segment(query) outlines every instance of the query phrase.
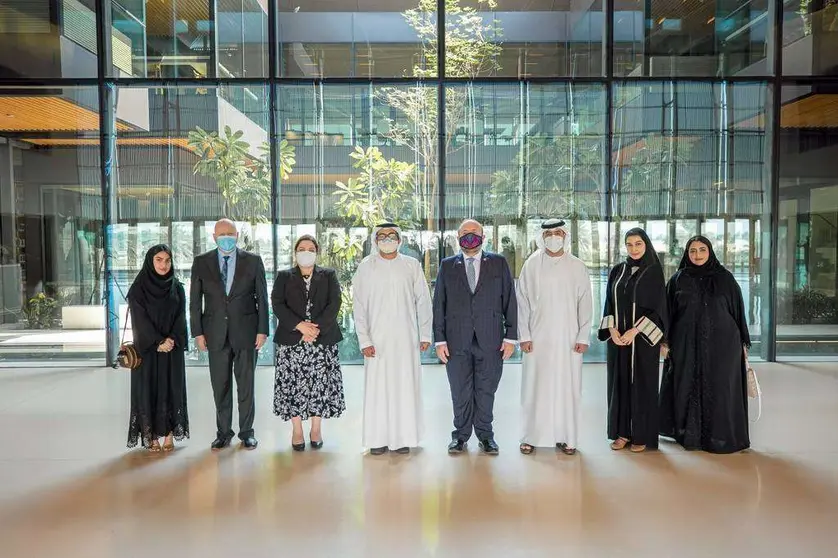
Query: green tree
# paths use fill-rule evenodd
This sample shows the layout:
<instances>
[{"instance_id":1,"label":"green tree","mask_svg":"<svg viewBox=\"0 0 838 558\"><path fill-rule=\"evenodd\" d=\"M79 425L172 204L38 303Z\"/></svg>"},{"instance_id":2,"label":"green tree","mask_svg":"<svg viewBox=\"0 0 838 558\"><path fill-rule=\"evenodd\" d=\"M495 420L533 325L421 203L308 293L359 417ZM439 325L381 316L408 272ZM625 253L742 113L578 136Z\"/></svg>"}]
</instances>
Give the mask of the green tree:
<instances>
[{"instance_id":1,"label":"green tree","mask_svg":"<svg viewBox=\"0 0 838 558\"><path fill-rule=\"evenodd\" d=\"M251 153L251 145L242 139L244 132L240 131L233 132L229 126L225 126L223 133L205 131L199 127L189 132L188 147L199 157L193 168L193 173L214 179L224 200L224 214L232 219L254 223L269 221L271 203L271 179L270 148L268 142L263 142L258 148L258 154ZM294 146L290 145L285 139L279 143L279 168L283 181L289 177L296 162Z\"/></svg>"},{"instance_id":2,"label":"green tree","mask_svg":"<svg viewBox=\"0 0 838 558\"><path fill-rule=\"evenodd\" d=\"M438 196L439 186L436 170L439 164L438 123L438 98L436 88L418 86L408 88L386 87L380 89L376 95L384 105L396 110L398 117L388 118L388 129L383 135L398 145L409 147L417 154L420 179L415 183L414 194L420 201L425 213L427 230L433 230L436 224L435 207L432 201ZM445 40L445 68L448 76L474 79L480 77L495 75L500 68L499 59L502 49L501 42L502 30L496 20L486 23L479 11L491 11L497 7L497 0L477 0L474 6L463 6L461 0L445 0L446 19ZM419 0L417 7L406 11L402 16L413 29L421 42L421 56L408 74L409 77L424 78L437 76L437 64L440 56L436 20L436 0ZM474 99L472 84L461 87L447 88L445 92L446 121L450 123L463 122ZM450 151L454 134L447 133L444 149Z\"/></svg>"},{"instance_id":3,"label":"green tree","mask_svg":"<svg viewBox=\"0 0 838 558\"><path fill-rule=\"evenodd\" d=\"M354 225L362 225L370 229L384 220L390 220L406 228L414 227L423 213L421 201L416 200L414 196L416 169L414 164L385 158L377 147L372 147L365 150L357 145L349 157L353 159L353 167L359 171L358 176L350 178L347 182L336 181L337 190L334 194L338 197L337 204L344 216L348 217Z\"/></svg>"},{"instance_id":4,"label":"green tree","mask_svg":"<svg viewBox=\"0 0 838 558\"><path fill-rule=\"evenodd\" d=\"M520 224L529 215L557 216L586 219L597 218L601 212L601 200L605 177L605 161L602 135L569 135L555 136L535 135L526 137L511 169L500 170L493 175L490 193L490 205L495 214L513 215Z\"/></svg>"}]
</instances>

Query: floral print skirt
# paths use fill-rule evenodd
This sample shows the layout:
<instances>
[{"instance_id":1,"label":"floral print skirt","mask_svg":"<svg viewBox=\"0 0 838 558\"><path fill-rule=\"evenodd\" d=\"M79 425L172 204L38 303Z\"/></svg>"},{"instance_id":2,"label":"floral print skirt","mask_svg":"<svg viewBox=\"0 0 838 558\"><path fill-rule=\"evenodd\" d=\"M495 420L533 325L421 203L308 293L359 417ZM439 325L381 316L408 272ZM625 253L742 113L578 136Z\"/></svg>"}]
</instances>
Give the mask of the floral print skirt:
<instances>
[{"instance_id":1,"label":"floral print skirt","mask_svg":"<svg viewBox=\"0 0 838 558\"><path fill-rule=\"evenodd\" d=\"M305 343L300 343L292 346L278 345L276 350L275 375L274 413L286 421L298 416L304 420L312 417L333 418L339 417L346 408L342 376L337 345L324 345Z\"/></svg>"}]
</instances>

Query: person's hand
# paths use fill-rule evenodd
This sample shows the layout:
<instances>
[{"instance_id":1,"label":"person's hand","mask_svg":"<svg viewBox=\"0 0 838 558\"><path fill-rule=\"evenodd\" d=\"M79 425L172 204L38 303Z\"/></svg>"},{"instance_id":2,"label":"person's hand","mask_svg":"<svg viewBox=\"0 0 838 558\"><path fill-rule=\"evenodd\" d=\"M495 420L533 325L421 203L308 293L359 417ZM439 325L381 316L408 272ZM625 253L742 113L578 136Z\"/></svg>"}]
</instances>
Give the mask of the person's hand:
<instances>
[{"instance_id":1,"label":"person's hand","mask_svg":"<svg viewBox=\"0 0 838 558\"><path fill-rule=\"evenodd\" d=\"M443 364L447 364L449 357L449 352L447 344L444 343L436 346L436 354L439 359Z\"/></svg>"},{"instance_id":2,"label":"person's hand","mask_svg":"<svg viewBox=\"0 0 838 558\"><path fill-rule=\"evenodd\" d=\"M666 359L667 358L670 351L669 346L666 344L661 344L660 353L662 358Z\"/></svg>"},{"instance_id":3,"label":"person's hand","mask_svg":"<svg viewBox=\"0 0 838 558\"><path fill-rule=\"evenodd\" d=\"M316 338L319 333L319 328L316 324L306 321L298 323L295 329L300 332L303 336L314 337Z\"/></svg>"},{"instance_id":4,"label":"person's hand","mask_svg":"<svg viewBox=\"0 0 838 558\"><path fill-rule=\"evenodd\" d=\"M521 350L525 353L531 353L533 349L533 345L532 341L527 341L525 342L521 342L520 344Z\"/></svg>"},{"instance_id":5,"label":"person's hand","mask_svg":"<svg viewBox=\"0 0 838 558\"><path fill-rule=\"evenodd\" d=\"M374 358L376 353L375 354L375 350L374 346L369 346L362 349L362 353L364 357L369 358Z\"/></svg>"},{"instance_id":6,"label":"person's hand","mask_svg":"<svg viewBox=\"0 0 838 558\"><path fill-rule=\"evenodd\" d=\"M200 351L206 351L207 349L207 345L205 336L201 335L195 338L196 343Z\"/></svg>"},{"instance_id":7,"label":"person's hand","mask_svg":"<svg viewBox=\"0 0 838 558\"><path fill-rule=\"evenodd\" d=\"M501 348L502 356L502 360L508 360L511 356L514 351L515 345L512 343L504 342Z\"/></svg>"},{"instance_id":8,"label":"person's hand","mask_svg":"<svg viewBox=\"0 0 838 558\"><path fill-rule=\"evenodd\" d=\"M257 351L261 349L264 345L267 339L267 335L263 334L257 334L256 339L255 346Z\"/></svg>"},{"instance_id":9,"label":"person's hand","mask_svg":"<svg viewBox=\"0 0 838 558\"><path fill-rule=\"evenodd\" d=\"M314 343L316 340L316 336L309 336L305 335L302 337L302 341L306 343Z\"/></svg>"},{"instance_id":10,"label":"person's hand","mask_svg":"<svg viewBox=\"0 0 838 558\"><path fill-rule=\"evenodd\" d=\"M631 328L622 335L621 339L624 345L631 345L639 332L636 328Z\"/></svg>"},{"instance_id":11,"label":"person's hand","mask_svg":"<svg viewBox=\"0 0 838 558\"><path fill-rule=\"evenodd\" d=\"M167 353L171 351L174 347L174 342L171 338L167 338L162 342L158 345L157 351Z\"/></svg>"},{"instance_id":12,"label":"person's hand","mask_svg":"<svg viewBox=\"0 0 838 558\"><path fill-rule=\"evenodd\" d=\"M620 337L619 331L615 328L609 328L611 340L615 345L619 346L623 346L627 343L624 343L621 336Z\"/></svg>"},{"instance_id":13,"label":"person's hand","mask_svg":"<svg viewBox=\"0 0 838 558\"><path fill-rule=\"evenodd\" d=\"M428 342L420 342L420 352L424 352L425 351L430 347L430 343Z\"/></svg>"},{"instance_id":14,"label":"person's hand","mask_svg":"<svg viewBox=\"0 0 838 558\"><path fill-rule=\"evenodd\" d=\"M583 354L588 350L589 346L588 344L578 343L576 343L573 351L579 354Z\"/></svg>"}]
</instances>

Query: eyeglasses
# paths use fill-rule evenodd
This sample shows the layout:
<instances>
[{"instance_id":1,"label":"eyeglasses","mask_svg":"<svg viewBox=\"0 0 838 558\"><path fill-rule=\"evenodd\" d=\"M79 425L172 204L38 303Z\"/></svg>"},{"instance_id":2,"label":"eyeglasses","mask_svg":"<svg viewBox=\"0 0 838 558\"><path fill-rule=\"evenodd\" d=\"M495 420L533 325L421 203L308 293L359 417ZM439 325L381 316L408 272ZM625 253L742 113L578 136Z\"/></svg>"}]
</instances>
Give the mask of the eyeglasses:
<instances>
[{"instance_id":1,"label":"eyeglasses","mask_svg":"<svg viewBox=\"0 0 838 558\"><path fill-rule=\"evenodd\" d=\"M399 236L395 233L391 233L387 235L380 234L376 236L376 240L379 241L388 240L395 241L399 241Z\"/></svg>"}]
</instances>

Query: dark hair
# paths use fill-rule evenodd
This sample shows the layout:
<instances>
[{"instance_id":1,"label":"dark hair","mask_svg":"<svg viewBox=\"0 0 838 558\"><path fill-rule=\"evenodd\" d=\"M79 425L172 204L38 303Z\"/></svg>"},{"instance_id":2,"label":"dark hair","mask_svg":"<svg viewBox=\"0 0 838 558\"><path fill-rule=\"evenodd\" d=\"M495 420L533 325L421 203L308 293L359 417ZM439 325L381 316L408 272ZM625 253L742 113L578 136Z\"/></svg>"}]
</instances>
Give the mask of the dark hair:
<instances>
[{"instance_id":1,"label":"dark hair","mask_svg":"<svg viewBox=\"0 0 838 558\"><path fill-rule=\"evenodd\" d=\"M297 239L294 245L294 252L296 252L300 244L304 241L309 241L313 243L318 254L320 251L320 246L318 242L314 236L308 234L304 234Z\"/></svg>"}]
</instances>

